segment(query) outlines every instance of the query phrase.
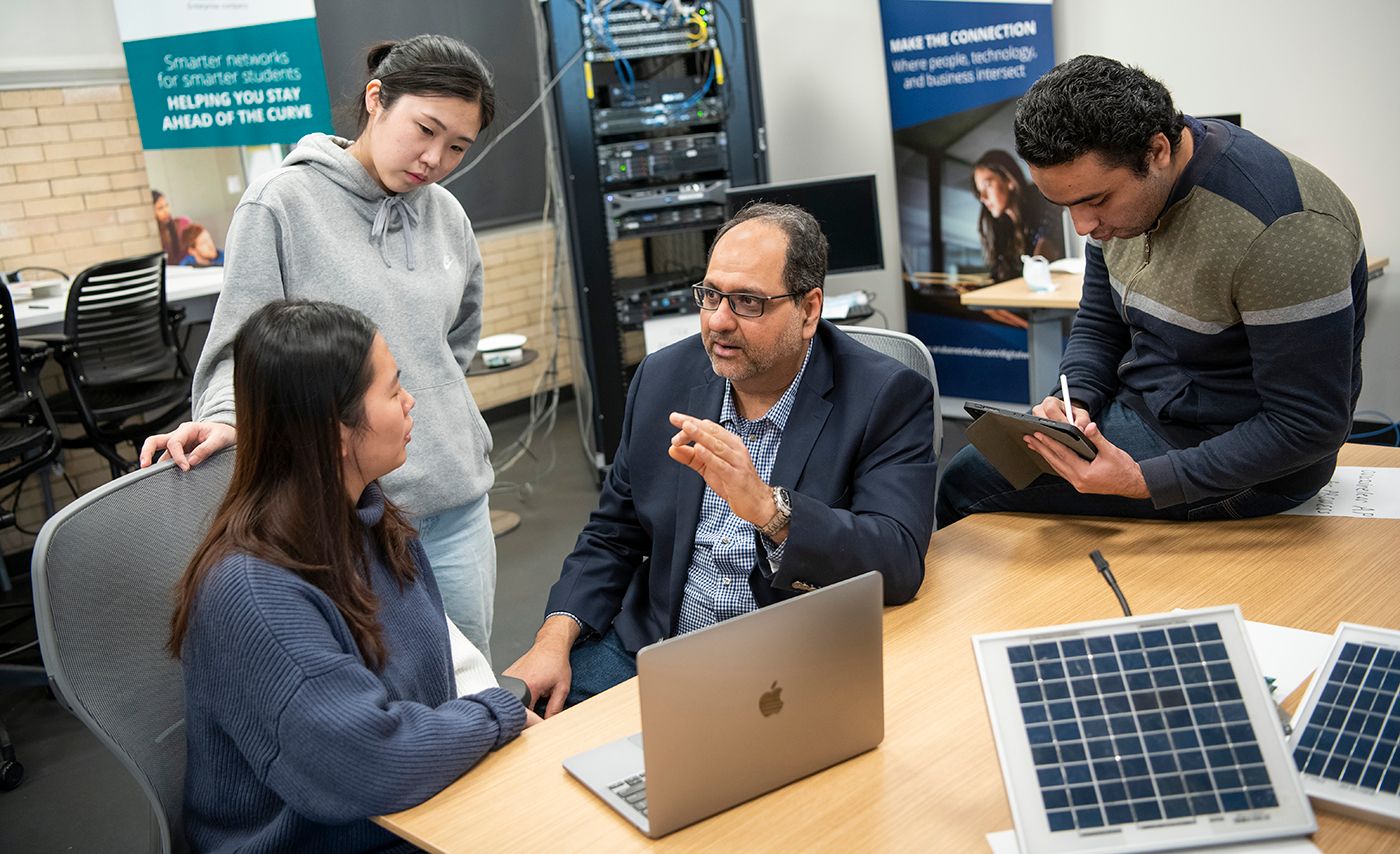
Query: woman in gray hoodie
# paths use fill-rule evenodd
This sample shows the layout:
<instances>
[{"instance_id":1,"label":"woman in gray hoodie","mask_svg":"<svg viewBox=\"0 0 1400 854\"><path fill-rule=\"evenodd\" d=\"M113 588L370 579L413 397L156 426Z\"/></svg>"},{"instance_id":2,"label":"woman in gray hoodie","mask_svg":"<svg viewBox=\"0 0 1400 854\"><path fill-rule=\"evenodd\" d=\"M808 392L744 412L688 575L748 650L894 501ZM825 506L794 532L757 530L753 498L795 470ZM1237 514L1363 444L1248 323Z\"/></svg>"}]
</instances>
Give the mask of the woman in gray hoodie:
<instances>
[{"instance_id":1,"label":"woman in gray hoodie","mask_svg":"<svg viewBox=\"0 0 1400 854\"><path fill-rule=\"evenodd\" d=\"M495 114L492 76L475 50L448 36L422 35L369 49L359 137L353 141L323 134L306 135L278 169L251 184L236 208L227 238L224 284L193 382L194 420L146 441L140 458L144 467L162 450L184 469L235 441L232 342L243 322L268 301L289 298L336 301L371 317L399 360L402 384L417 400L417 434L406 465L383 480L385 492L414 519L449 616L488 659L495 584L495 549L486 496L492 482L491 437L465 382L465 372L475 353L482 324L483 276L481 256L468 217L456 198L436 183L450 174Z\"/></svg>"}]
</instances>

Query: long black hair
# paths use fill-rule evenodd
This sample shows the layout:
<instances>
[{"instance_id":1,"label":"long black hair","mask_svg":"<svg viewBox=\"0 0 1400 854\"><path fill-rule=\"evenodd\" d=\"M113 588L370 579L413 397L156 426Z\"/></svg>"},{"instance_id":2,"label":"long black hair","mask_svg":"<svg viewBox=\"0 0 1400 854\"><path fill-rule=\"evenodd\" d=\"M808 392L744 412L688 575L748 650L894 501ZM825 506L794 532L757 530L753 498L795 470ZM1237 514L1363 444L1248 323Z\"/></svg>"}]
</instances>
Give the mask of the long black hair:
<instances>
[{"instance_id":1,"label":"long black hair","mask_svg":"<svg viewBox=\"0 0 1400 854\"><path fill-rule=\"evenodd\" d=\"M233 479L204 540L199 546L176 589L169 648L178 657L200 585L217 562L230 553L245 553L287 569L323 590L344 617L367 664L376 669L388 658L369 580L363 542L364 529L348 497L341 460L341 425L355 431L365 427L364 397L373 379L371 350L377 329L360 311L334 303L281 300L267 304L248 318L234 340L234 379L238 442ZM396 506L386 500L383 518L370 530L389 570L402 586L418 577L409 544L414 531Z\"/></svg>"},{"instance_id":2,"label":"long black hair","mask_svg":"<svg viewBox=\"0 0 1400 854\"><path fill-rule=\"evenodd\" d=\"M1019 164L1011 154L1001 149L990 149L973 165L971 182L973 195L980 197L975 178L977 169L985 169L999 176L1009 189L1006 209L1000 217L993 217L984 204L979 207L978 230L985 262L992 280L998 282L1021 276L1023 254L1033 254L1038 234L1055 220L1059 211L1049 204L1034 185L1026 179ZM1061 257L1056 252L1052 260Z\"/></svg>"},{"instance_id":3,"label":"long black hair","mask_svg":"<svg viewBox=\"0 0 1400 854\"><path fill-rule=\"evenodd\" d=\"M493 122L496 104L493 78L485 62L476 51L459 40L444 35L422 34L400 41L381 42L369 48L366 60L368 80L378 79L381 85L379 102L386 110L403 94L449 96L480 105L483 132ZM359 126L362 131L370 117L364 103L362 88L359 103Z\"/></svg>"}]
</instances>

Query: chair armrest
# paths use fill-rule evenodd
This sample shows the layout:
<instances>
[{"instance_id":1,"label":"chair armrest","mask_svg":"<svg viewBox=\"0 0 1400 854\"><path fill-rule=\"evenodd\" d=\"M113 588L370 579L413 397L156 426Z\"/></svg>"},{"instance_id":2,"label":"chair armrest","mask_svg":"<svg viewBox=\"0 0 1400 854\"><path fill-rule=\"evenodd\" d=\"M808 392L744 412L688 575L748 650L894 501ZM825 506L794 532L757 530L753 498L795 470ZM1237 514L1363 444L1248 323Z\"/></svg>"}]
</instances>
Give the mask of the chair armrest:
<instances>
[{"instance_id":1,"label":"chair armrest","mask_svg":"<svg viewBox=\"0 0 1400 854\"><path fill-rule=\"evenodd\" d=\"M51 354L61 362L66 359L71 351L73 340L63 333L46 333L44 334L27 335L20 339L21 358L26 367L33 367L37 370Z\"/></svg>"},{"instance_id":2,"label":"chair armrest","mask_svg":"<svg viewBox=\"0 0 1400 854\"><path fill-rule=\"evenodd\" d=\"M20 338L18 342L19 346L19 357L21 365L24 369L38 373L52 351L50 344L37 338Z\"/></svg>"}]
</instances>

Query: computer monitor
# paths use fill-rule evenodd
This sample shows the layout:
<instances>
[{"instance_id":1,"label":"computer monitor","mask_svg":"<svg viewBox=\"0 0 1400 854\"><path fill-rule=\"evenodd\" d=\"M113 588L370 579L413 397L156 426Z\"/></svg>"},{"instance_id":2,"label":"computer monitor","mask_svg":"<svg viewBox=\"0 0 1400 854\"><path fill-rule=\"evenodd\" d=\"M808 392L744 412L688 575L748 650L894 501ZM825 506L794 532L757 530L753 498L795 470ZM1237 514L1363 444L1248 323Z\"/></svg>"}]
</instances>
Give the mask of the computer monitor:
<instances>
[{"instance_id":1,"label":"computer monitor","mask_svg":"<svg viewBox=\"0 0 1400 854\"><path fill-rule=\"evenodd\" d=\"M816 218L829 242L828 270L831 274L883 269L883 252L874 174L809 181L759 185L730 188L726 194L726 204L730 217L749 202L759 200L800 206Z\"/></svg>"}]
</instances>

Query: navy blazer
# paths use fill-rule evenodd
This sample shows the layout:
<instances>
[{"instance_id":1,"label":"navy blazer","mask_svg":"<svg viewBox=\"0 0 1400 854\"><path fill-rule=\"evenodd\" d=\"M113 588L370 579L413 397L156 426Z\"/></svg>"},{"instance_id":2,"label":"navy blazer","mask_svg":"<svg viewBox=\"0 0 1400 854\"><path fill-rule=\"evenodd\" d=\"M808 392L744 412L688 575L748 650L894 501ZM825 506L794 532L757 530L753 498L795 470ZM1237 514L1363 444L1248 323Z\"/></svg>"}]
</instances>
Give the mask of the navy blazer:
<instances>
[{"instance_id":1,"label":"navy blazer","mask_svg":"<svg viewBox=\"0 0 1400 854\"><path fill-rule=\"evenodd\" d=\"M759 607L876 569L882 574L887 605L911 601L922 584L925 554L933 528L936 467L931 383L920 374L857 342L824 320L813 339L813 350L784 430L771 481L790 490L793 516L780 569L772 575L761 544L749 582ZM568 612L601 634L613 625L629 652L675 634L705 486L701 475L667 456L672 436L671 411L718 421L725 389L697 334L645 358L630 385L621 440L598 503L550 592L546 613Z\"/></svg>"}]
</instances>

